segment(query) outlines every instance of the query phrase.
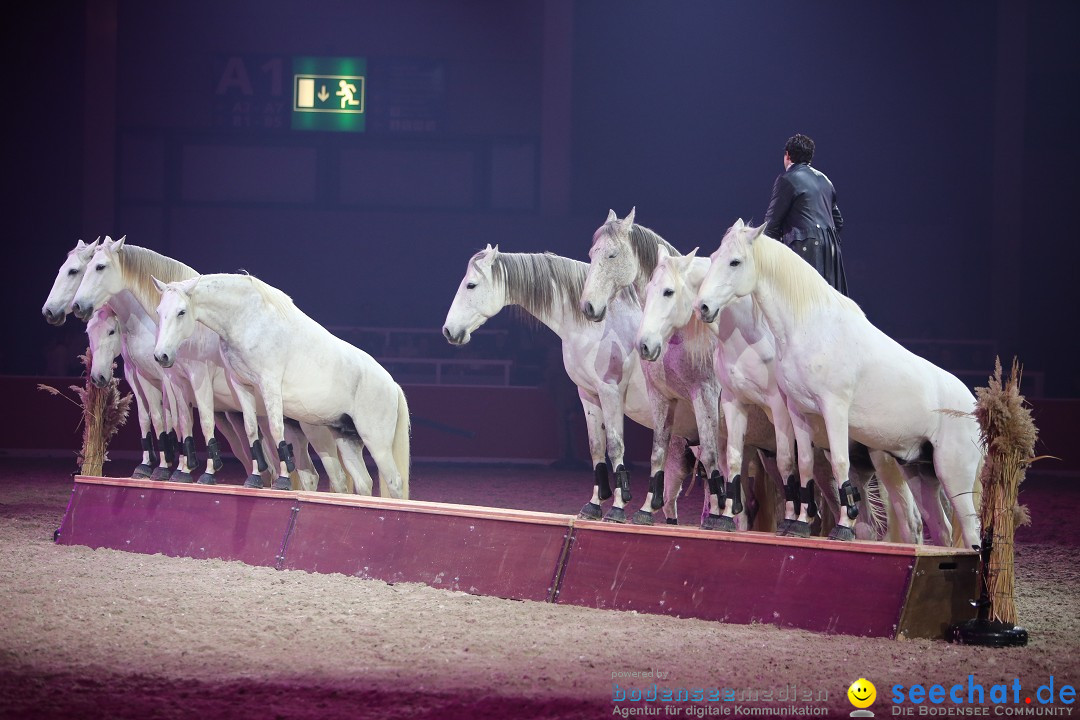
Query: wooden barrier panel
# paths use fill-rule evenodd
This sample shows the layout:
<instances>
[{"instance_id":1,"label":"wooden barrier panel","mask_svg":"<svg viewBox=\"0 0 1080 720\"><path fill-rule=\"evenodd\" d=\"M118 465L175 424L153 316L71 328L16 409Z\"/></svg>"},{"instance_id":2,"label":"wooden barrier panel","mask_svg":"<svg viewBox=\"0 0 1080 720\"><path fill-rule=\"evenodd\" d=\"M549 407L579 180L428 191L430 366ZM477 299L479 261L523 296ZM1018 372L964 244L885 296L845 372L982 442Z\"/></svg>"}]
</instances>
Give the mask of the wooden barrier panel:
<instances>
[{"instance_id":1,"label":"wooden barrier panel","mask_svg":"<svg viewBox=\"0 0 1080 720\"><path fill-rule=\"evenodd\" d=\"M977 558L974 552L875 542L838 542L815 538L782 538L766 533L719 533L684 527L614 526L600 522L577 521L556 602L593 607L671 615L745 624L758 622L835 634L887 637L909 636L942 637L946 625L975 615L967 602L976 596ZM929 625L912 615L903 625L901 621L920 555L929 557L919 579L920 594L939 600ZM931 568L936 574L932 578L925 575Z\"/></svg>"},{"instance_id":2,"label":"wooden barrier panel","mask_svg":"<svg viewBox=\"0 0 1080 720\"><path fill-rule=\"evenodd\" d=\"M328 573L333 572L391 582L420 582L434 587L505 598L550 601L572 528L571 516L439 503L299 492L300 509L285 552L284 568Z\"/></svg>"},{"instance_id":3,"label":"wooden barrier panel","mask_svg":"<svg viewBox=\"0 0 1080 720\"><path fill-rule=\"evenodd\" d=\"M109 548L147 554L161 553L169 556L236 560L253 565L276 567L279 563L282 546L295 511L297 498L278 491L250 489L229 485L207 486L128 479L80 477L76 478L72 497L56 538L58 543Z\"/></svg>"},{"instance_id":4,"label":"wooden barrier panel","mask_svg":"<svg viewBox=\"0 0 1080 720\"><path fill-rule=\"evenodd\" d=\"M970 602L976 595L978 556L972 551L871 542L840 543L821 539L780 538L762 533L717 533L684 526L643 527L580 521L568 515L334 494L247 489L239 486L201 486L126 479L78 477L57 537L59 543L198 558L218 558L251 564L400 582L414 582L476 594L739 623L757 622L828 633L886 637L943 637L948 625L975 617Z\"/></svg>"}]
</instances>

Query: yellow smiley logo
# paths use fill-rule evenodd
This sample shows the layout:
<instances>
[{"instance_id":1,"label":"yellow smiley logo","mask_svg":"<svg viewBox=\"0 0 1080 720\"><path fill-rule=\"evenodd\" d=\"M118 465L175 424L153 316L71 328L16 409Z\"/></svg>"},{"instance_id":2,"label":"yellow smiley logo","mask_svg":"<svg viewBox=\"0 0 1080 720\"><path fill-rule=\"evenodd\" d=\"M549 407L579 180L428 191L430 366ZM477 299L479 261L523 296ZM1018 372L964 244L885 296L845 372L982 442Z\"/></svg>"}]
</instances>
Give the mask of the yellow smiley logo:
<instances>
[{"instance_id":1,"label":"yellow smiley logo","mask_svg":"<svg viewBox=\"0 0 1080 720\"><path fill-rule=\"evenodd\" d=\"M854 707L862 709L870 706L876 698L876 689L874 685L864 678L860 678L853 683L848 689L847 694L849 700Z\"/></svg>"}]
</instances>

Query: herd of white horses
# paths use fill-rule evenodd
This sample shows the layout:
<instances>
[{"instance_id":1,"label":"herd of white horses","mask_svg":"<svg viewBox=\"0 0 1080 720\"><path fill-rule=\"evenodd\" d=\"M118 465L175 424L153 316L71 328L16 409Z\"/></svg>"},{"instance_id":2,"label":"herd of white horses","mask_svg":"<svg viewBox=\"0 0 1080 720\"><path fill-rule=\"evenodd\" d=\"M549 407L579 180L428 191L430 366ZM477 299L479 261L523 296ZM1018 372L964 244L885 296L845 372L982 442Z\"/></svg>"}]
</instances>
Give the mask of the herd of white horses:
<instances>
[{"instance_id":1,"label":"herd of white horses","mask_svg":"<svg viewBox=\"0 0 1080 720\"><path fill-rule=\"evenodd\" d=\"M578 387L588 433L594 480L591 498L578 513L581 518L649 524L661 509L668 523L677 523L677 501L686 480L701 475L707 485L700 527L712 530L767 529L786 536L807 537L819 516L829 513L832 540L873 539L920 542L971 547L979 545L978 474L982 459L972 393L959 379L905 349L871 324L855 303L832 288L793 251L740 220L728 230L711 258L683 255L655 232L635 223L633 210L622 220L612 211L594 235L589 264L549 253L505 253L490 245L470 259L441 331L451 344L465 344L480 326L508 305L517 305L560 336L566 372ZM192 408L196 408L208 458L199 483L214 483L222 458L215 432L221 431L239 459L251 458L247 487L264 487L315 490L320 480L308 449L316 451L333 491L371 494L374 486L362 452L366 448L378 471L380 495L408 499L410 413L400 386L369 354L339 339L298 309L286 294L249 274L204 274L151 250L108 238L88 244L79 242L62 263L42 312L56 326L71 312L86 322L93 361L89 376L96 384L108 384L118 354L136 399L144 453L134 477L193 482L196 471ZM632 496L623 438L625 416L653 431L649 488L637 513L625 515ZM748 509L760 505L748 469L757 465L773 479L776 521L767 528L753 525ZM178 459L172 466L170 438L175 439Z\"/></svg>"}]
</instances>

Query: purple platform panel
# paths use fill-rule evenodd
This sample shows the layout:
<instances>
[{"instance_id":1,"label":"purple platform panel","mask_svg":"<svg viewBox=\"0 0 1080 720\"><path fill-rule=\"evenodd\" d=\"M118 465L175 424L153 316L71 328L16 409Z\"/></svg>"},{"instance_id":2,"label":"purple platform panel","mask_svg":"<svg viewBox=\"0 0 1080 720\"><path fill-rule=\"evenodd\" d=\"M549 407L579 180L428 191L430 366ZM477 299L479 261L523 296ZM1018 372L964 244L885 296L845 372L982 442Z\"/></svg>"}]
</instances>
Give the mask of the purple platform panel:
<instances>
[{"instance_id":1,"label":"purple platform panel","mask_svg":"<svg viewBox=\"0 0 1080 720\"><path fill-rule=\"evenodd\" d=\"M323 573L333 572L391 582L420 582L433 587L506 598L550 601L568 543L572 520L571 516L435 503L300 492L301 506L284 554L283 569L299 569Z\"/></svg>"},{"instance_id":2,"label":"purple platform panel","mask_svg":"<svg viewBox=\"0 0 1080 720\"><path fill-rule=\"evenodd\" d=\"M224 485L204 486L126 479L77 477L71 500L56 539L59 544L101 547L140 553L243 561L248 564L273 567L279 564L279 556L297 505L295 496L279 492Z\"/></svg>"},{"instance_id":3,"label":"purple platform panel","mask_svg":"<svg viewBox=\"0 0 1080 720\"><path fill-rule=\"evenodd\" d=\"M744 624L758 622L835 634L890 637L905 634L901 620L921 549L888 543L836 542L823 539L778 538L764 533L716 533L691 528L645 527L614 528L601 523L577 521L556 602L584 606L662 614ZM948 598L950 607L974 597L973 552L959 583L953 583L958 597ZM957 570L956 551L942 548L945 572Z\"/></svg>"}]
</instances>

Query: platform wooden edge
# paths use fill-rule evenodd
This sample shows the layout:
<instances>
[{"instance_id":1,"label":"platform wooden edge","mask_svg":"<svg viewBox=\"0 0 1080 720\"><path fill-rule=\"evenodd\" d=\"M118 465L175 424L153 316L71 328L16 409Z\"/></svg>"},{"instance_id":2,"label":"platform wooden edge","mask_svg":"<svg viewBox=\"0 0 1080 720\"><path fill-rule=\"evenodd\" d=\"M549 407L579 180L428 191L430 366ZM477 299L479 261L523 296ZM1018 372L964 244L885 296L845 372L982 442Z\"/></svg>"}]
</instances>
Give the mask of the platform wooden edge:
<instances>
[{"instance_id":1,"label":"platform wooden edge","mask_svg":"<svg viewBox=\"0 0 1080 720\"><path fill-rule=\"evenodd\" d=\"M177 483L140 479L76 475L76 483L107 485L145 489L261 497L307 503L432 514L451 514L473 518L565 526L570 529L690 538L719 542L751 543L806 548L839 552L851 552L919 557L976 556L975 551L957 548L872 541L839 542L821 538L802 538L780 537L770 533L751 531L729 533L706 530L690 526L657 525L653 526L613 523L580 519L573 515L426 501L319 492L249 488L232 484L208 485Z\"/></svg>"}]
</instances>

